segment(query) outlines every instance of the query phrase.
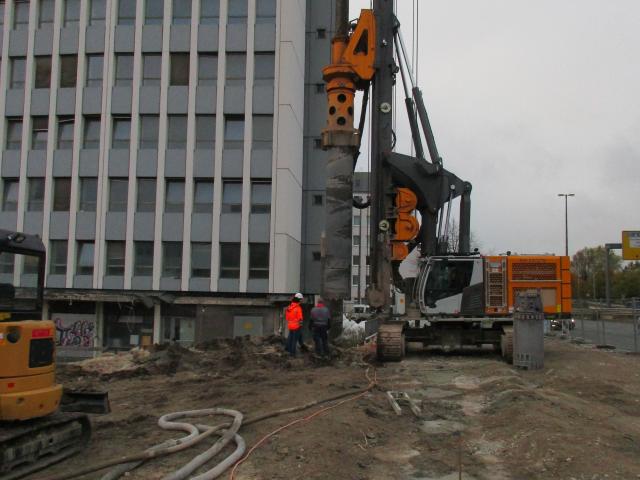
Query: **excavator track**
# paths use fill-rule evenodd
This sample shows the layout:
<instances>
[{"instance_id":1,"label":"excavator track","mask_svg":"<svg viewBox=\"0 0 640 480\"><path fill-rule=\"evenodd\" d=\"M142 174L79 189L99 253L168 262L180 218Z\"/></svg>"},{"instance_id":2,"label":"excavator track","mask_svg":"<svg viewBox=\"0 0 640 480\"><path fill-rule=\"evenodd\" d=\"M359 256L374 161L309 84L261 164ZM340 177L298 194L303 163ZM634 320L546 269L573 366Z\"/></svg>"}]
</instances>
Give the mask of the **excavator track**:
<instances>
[{"instance_id":1,"label":"excavator track","mask_svg":"<svg viewBox=\"0 0 640 480\"><path fill-rule=\"evenodd\" d=\"M4 480L11 480L18 479L56 463L80 451L88 445L91 432L91 427L89 419L86 415L75 413L57 413L48 417L17 423L0 423L0 478Z\"/></svg>"},{"instance_id":2,"label":"excavator track","mask_svg":"<svg viewBox=\"0 0 640 480\"><path fill-rule=\"evenodd\" d=\"M501 337L500 344L502 357L510 364L513 362L513 327L504 327L504 331Z\"/></svg>"},{"instance_id":3,"label":"excavator track","mask_svg":"<svg viewBox=\"0 0 640 480\"><path fill-rule=\"evenodd\" d=\"M378 330L377 339L377 358L381 361L401 361L405 354L405 336L403 332L404 326L404 322L399 322L397 323L389 323L381 325Z\"/></svg>"}]
</instances>

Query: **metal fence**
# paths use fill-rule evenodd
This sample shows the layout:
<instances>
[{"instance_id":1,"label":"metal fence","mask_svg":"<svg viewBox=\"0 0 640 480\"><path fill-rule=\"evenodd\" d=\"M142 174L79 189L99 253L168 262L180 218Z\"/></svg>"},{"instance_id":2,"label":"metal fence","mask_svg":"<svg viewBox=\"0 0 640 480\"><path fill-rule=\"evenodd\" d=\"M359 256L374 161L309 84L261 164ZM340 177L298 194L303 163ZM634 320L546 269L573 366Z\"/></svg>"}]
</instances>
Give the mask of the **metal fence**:
<instances>
[{"instance_id":1,"label":"metal fence","mask_svg":"<svg viewBox=\"0 0 640 480\"><path fill-rule=\"evenodd\" d=\"M566 333L573 339L581 339L605 348L613 348L638 353L640 349L640 298L635 298L622 301L612 301L611 306L598 302L590 302L583 304L574 303L573 315L575 320L575 326Z\"/></svg>"}]
</instances>

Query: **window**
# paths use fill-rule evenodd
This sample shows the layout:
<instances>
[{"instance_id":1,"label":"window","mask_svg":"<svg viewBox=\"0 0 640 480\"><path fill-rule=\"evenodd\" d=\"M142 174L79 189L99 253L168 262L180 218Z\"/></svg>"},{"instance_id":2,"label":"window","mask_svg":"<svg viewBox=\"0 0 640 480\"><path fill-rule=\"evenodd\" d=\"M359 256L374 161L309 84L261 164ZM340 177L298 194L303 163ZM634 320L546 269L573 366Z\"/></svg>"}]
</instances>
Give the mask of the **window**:
<instances>
[{"instance_id":1,"label":"window","mask_svg":"<svg viewBox=\"0 0 640 480\"><path fill-rule=\"evenodd\" d=\"M313 251L312 254L313 261L321 261L321 252L319 251Z\"/></svg>"},{"instance_id":2,"label":"window","mask_svg":"<svg viewBox=\"0 0 640 480\"><path fill-rule=\"evenodd\" d=\"M66 275L67 253L67 240L52 240L50 243L50 251L48 252L49 262L49 274L54 275Z\"/></svg>"},{"instance_id":3,"label":"window","mask_svg":"<svg viewBox=\"0 0 640 480\"><path fill-rule=\"evenodd\" d=\"M200 23L202 24L217 25L219 22L219 0L201 0L200 15Z\"/></svg>"},{"instance_id":4,"label":"window","mask_svg":"<svg viewBox=\"0 0 640 480\"><path fill-rule=\"evenodd\" d=\"M58 119L57 142L57 149L73 149L74 125L74 116L59 116Z\"/></svg>"},{"instance_id":5,"label":"window","mask_svg":"<svg viewBox=\"0 0 640 480\"><path fill-rule=\"evenodd\" d=\"M225 115L224 142L224 148L229 149L240 149L243 147L244 139L244 116L240 115Z\"/></svg>"},{"instance_id":6,"label":"window","mask_svg":"<svg viewBox=\"0 0 640 480\"><path fill-rule=\"evenodd\" d=\"M50 88L51 72L51 56L35 56L35 81L34 88Z\"/></svg>"},{"instance_id":7,"label":"window","mask_svg":"<svg viewBox=\"0 0 640 480\"><path fill-rule=\"evenodd\" d=\"M217 85L217 78L218 58L217 54L208 54L200 53L198 57L198 85Z\"/></svg>"},{"instance_id":8,"label":"window","mask_svg":"<svg viewBox=\"0 0 640 480\"><path fill-rule=\"evenodd\" d=\"M271 182L259 181L252 181L251 186L251 213L270 213L271 207Z\"/></svg>"},{"instance_id":9,"label":"window","mask_svg":"<svg viewBox=\"0 0 640 480\"><path fill-rule=\"evenodd\" d=\"M60 88L72 88L76 86L77 68L77 55L61 55L60 60Z\"/></svg>"},{"instance_id":10,"label":"window","mask_svg":"<svg viewBox=\"0 0 640 480\"><path fill-rule=\"evenodd\" d=\"M313 140L314 144L314 149L321 149L322 147L322 142L320 138L316 138Z\"/></svg>"},{"instance_id":11,"label":"window","mask_svg":"<svg viewBox=\"0 0 640 480\"><path fill-rule=\"evenodd\" d=\"M353 238L353 245L355 246L359 246L360 244L360 236L358 235L354 235Z\"/></svg>"},{"instance_id":12,"label":"window","mask_svg":"<svg viewBox=\"0 0 640 480\"><path fill-rule=\"evenodd\" d=\"M100 142L100 132L101 124L100 117L87 116L84 121L83 144L83 148L88 149L98 149Z\"/></svg>"},{"instance_id":13,"label":"window","mask_svg":"<svg viewBox=\"0 0 640 480\"><path fill-rule=\"evenodd\" d=\"M87 61L86 84L87 87L102 87L103 69L103 55L99 54L100 55L87 55Z\"/></svg>"},{"instance_id":14,"label":"window","mask_svg":"<svg viewBox=\"0 0 640 480\"><path fill-rule=\"evenodd\" d=\"M192 242L191 247L191 276L198 278L209 278L211 273L211 243L206 243Z\"/></svg>"},{"instance_id":15,"label":"window","mask_svg":"<svg viewBox=\"0 0 640 480\"><path fill-rule=\"evenodd\" d=\"M182 269L182 242L163 242L162 245L163 249L162 268L162 276L170 278L178 279L181 277Z\"/></svg>"},{"instance_id":16,"label":"window","mask_svg":"<svg viewBox=\"0 0 640 480\"><path fill-rule=\"evenodd\" d=\"M93 275L94 253L94 243L86 241L77 241L76 275Z\"/></svg>"},{"instance_id":17,"label":"window","mask_svg":"<svg viewBox=\"0 0 640 480\"><path fill-rule=\"evenodd\" d=\"M96 212L97 196L97 178L84 177L80 179L80 192L79 211L90 212Z\"/></svg>"},{"instance_id":18,"label":"window","mask_svg":"<svg viewBox=\"0 0 640 480\"><path fill-rule=\"evenodd\" d=\"M5 252L0 255L0 273L5 274L13 274L14 270L15 259L15 255ZM0 14L3 14L2 10L0 8ZM29 258L28 256L24 258Z\"/></svg>"},{"instance_id":19,"label":"window","mask_svg":"<svg viewBox=\"0 0 640 480\"><path fill-rule=\"evenodd\" d=\"M91 25L105 25L106 0L90 0L89 23Z\"/></svg>"},{"instance_id":20,"label":"window","mask_svg":"<svg viewBox=\"0 0 640 480\"><path fill-rule=\"evenodd\" d=\"M275 69L275 53L257 53L255 56L254 85L274 85Z\"/></svg>"},{"instance_id":21,"label":"window","mask_svg":"<svg viewBox=\"0 0 640 480\"><path fill-rule=\"evenodd\" d=\"M189 63L190 57L188 53L170 53L170 85L177 86L189 85Z\"/></svg>"},{"instance_id":22,"label":"window","mask_svg":"<svg viewBox=\"0 0 640 480\"><path fill-rule=\"evenodd\" d=\"M136 241L134 244L134 276L152 276L153 270L153 263L154 245L152 241Z\"/></svg>"},{"instance_id":23,"label":"window","mask_svg":"<svg viewBox=\"0 0 640 480\"><path fill-rule=\"evenodd\" d=\"M365 261L366 259L366 264L367 266L370 265L370 256L368 255L366 255Z\"/></svg>"},{"instance_id":24,"label":"window","mask_svg":"<svg viewBox=\"0 0 640 480\"><path fill-rule=\"evenodd\" d=\"M139 149L151 149L158 150L159 121L159 115L140 115L140 128Z\"/></svg>"},{"instance_id":25,"label":"window","mask_svg":"<svg viewBox=\"0 0 640 480\"><path fill-rule=\"evenodd\" d=\"M316 85L315 83L316 89L316 93L320 93L321 94L325 92L325 88L324 83L317 83Z\"/></svg>"},{"instance_id":26,"label":"window","mask_svg":"<svg viewBox=\"0 0 640 480\"><path fill-rule=\"evenodd\" d=\"M253 115L253 126L252 130L253 140L253 150L271 150L273 141L273 115Z\"/></svg>"},{"instance_id":27,"label":"window","mask_svg":"<svg viewBox=\"0 0 640 480\"><path fill-rule=\"evenodd\" d=\"M173 0L172 16L173 14L172 23L174 25L178 25L180 24L187 25L191 23L191 8L192 0Z\"/></svg>"},{"instance_id":28,"label":"window","mask_svg":"<svg viewBox=\"0 0 640 480\"><path fill-rule=\"evenodd\" d=\"M163 20L164 0L145 0L145 25L162 24Z\"/></svg>"},{"instance_id":29,"label":"window","mask_svg":"<svg viewBox=\"0 0 640 480\"><path fill-rule=\"evenodd\" d=\"M213 192L214 184L212 180L196 179L194 185L194 198L193 213L212 213L213 209Z\"/></svg>"},{"instance_id":30,"label":"window","mask_svg":"<svg viewBox=\"0 0 640 480\"><path fill-rule=\"evenodd\" d=\"M269 279L269 243L249 243L249 279Z\"/></svg>"},{"instance_id":31,"label":"window","mask_svg":"<svg viewBox=\"0 0 640 480\"><path fill-rule=\"evenodd\" d=\"M360 264L360 256L358 255L353 255L353 265L355 266L359 266Z\"/></svg>"},{"instance_id":32,"label":"window","mask_svg":"<svg viewBox=\"0 0 640 480\"><path fill-rule=\"evenodd\" d=\"M317 37L318 39L322 39L326 38L326 29L324 28L318 28L317 31Z\"/></svg>"},{"instance_id":33,"label":"window","mask_svg":"<svg viewBox=\"0 0 640 480\"><path fill-rule=\"evenodd\" d=\"M23 57L14 57L10 59L10 88L16 89L20 89L24 88L25 84L25 79L26 59Z\"/></svg>"},{"instance_id":34,"label":"window","mask_svg":"<svg viewBox=\"0 0 640 480\"><path fill-rule=\"evenodd\" d=\"M17 211L19 188L19 180L16 178L5 178L3 181L3 197L2 210L6 212L12 212Z\"/></svg>"},{"instance_id":35,"label":"window","mask_svg":"<svg viewBox=\"0 0 640 480\"><path fill-rule=\"evenodd\" d=\"M116 71L115 86L128 86L132 85L133 75L133 55L129 54L116 54L115 59L116 67Z\"/></svg>"},{"instance_id":36,"label":"window","mask_svg":"<svg viewBox=\"0 0 640 480\"><path fill-rule=\"evenodd\" d=\"M161 64L162 58L161 54L143 54L143 77L142 81L143 85L160 85L161 79Z\"/></svg>"},{"instance_id":37,"label":"window","mask_svg":"<svg viewBox=\"0 0 640 480\"><path fill-rule=\"evenodd\" d=\"M353 216L352 225L355 226L360 226L360 215L355 215Z\"/></svg>"},{"instance_id":38,"label":"window","mask_svg":"<svg viewBox=\"0 0 640 480\"><path fill-rule=\"evenodd\" d=\"M64 0L64 27L77 26L79 22L80 10L80 0Z\"/></svg>"},{"instance_id":39,"label":"window","mask_svg":"<svg viewBox=\"0 0 640 480\"><path fill-rule=\"evenodd\" d=\"M226 58L226 81L227 85L244 85L246 76L246 53L227 53Z\"/></svg>"},{"instance_id":40,"label":"window","mask_svg":"<svg viewBox=\"0 0 640 480\"><path fill-rule=\"evenodd\" d=\"M203 149L214 150L215 146L216 124L216 119L215 115L196 115L196 149Z\"/></svg>"},{"instance_id":41,"label":"window","mask_svg":"<svg viewBox=\"0 0 640 480\"><path fill-rule=\"evenodd\" d=\"M44 178L28 178L28 197L27 210L30 211L39 212L43 211L44 197L44 191L45 185Z\"/></svg>"},{"instance_id":42,"label":"window","mask_svg":"<svg viewBox=\"0 0 640 480\"><path fill-rule=\"evenodd\" d=\"M125 242L121 241L106 241L106 276L123 276L125 268Z\"/></svg>"},{"instance_id":43,"label":"window","mask_svg":"<svg viewBox=\"0 0 640 480\"><path fill-rule=\"evenodd\" d=\"M127 208L128 192L128 178L110 178L109 195L109 211L114 212L126 212Z\"/></svg>"},{"instance_id":44,"label":"window","mask_svg":"<svg viewBox=\"0 0 640 480\"><path fill-rule=\"evenodd\" d=\"M235 279L239 279L240 273L240 243L220 243L220 278Z\"/></svg>"},{"instance_id":45,"label":"window","mask_svg":"<svg viewBox=\"0 0 640 480\"><path fill-rule=\"evenodd\" d=\"M184 209L185 188L185 184L184 180L169 179L171 180L166 180L165 205L165 212L176 213L183 213Z\"/></svg>"},{"instance_id":46,"label":"window","mask_svg":"<svg viewBox=\"0 0 640 480\"><path fill-rule=\"evenodd\" d=\"M156 188L156 178L137 178L137 205L136 210L139 212L155 212Z\"/></svg>"},{"instance_id":47,"label":"window","mask_svg":"<svg viewBox=\"0 0 640 480\"><path fill-rule=\"evenodd\" d=\"M352 283L354 286L358 286L360 282L359 281L359 276L357 275L353 275L352 278Z\"/></svg>"},{"instance_id":48,"label":"window","mask_svg":"<svg viewBox=\"0 0 640 480\"><path fill-rule=\"evenodd\" d=\"M135 25L136 9L136 0L118 0L118 25Z\"/></svg>"},{"instance_id":49,"label":"window","mask_svg":"<svg viewBox=\"0 0 640 480\"><path fill-rule=\"evenodd\" d=\"M29 6L30 8L29 0L16 0L14 4L13 30L24 30L28 29L29 17Z\"/></svg>"},{"instance_id":50,"label":"window","mask_svg":"<svg viewBox=\"0 0 640 480\"><path fill-rule=\"evenodd\" d=\"M33 116L32 119L32 133L31 150L46 150L47 145L48 125L48 117L44 116Z\"/></svg>"},{"instance_id":51,"label":"window","mask_svg":"<svg viewBox=\"0 0 640 480\"><path fill-rule=\"evenodd\" d=\"M187 115L168 115L168 122L167 145L167 149L179 149L181 150L186 149L187 137Z\"/></svg>"},{"instance_id":52,"label":"window","mask_svg":"<svg viewBox=\"0 0 640 480\"><path fill-rule=\"evenodd\" d=\"M228 3L228 24L243 24L247 22L247 0L235 0Z\"/></svg>"},{"instance_id":53,"label":"window","mask_svg":"<svg viewBox=\"0 0 640 480\"><path fill-rule=\"evenodd\" d=\"M321 195L313 195L313 205L318 206L324 205L323 204L323 196Z\"/></svg>"},{"instance_id":54,"label":"window","mask_svg":"<svg viewBox=\"0 0 640 480\"><path fill-rule=\"evenodd\" d=\"M240 213L242 210L242 182L239 180L227 180L223 182L222 213Z\"/></svg>"},{"instance_id":55,"label":"window","mask_svg":"<svg viewBox=\"0 0 640 480\"><path fill-rule=\"evenodd\" d=\"M256 0L256 23L275 23L276 14L277 2L276 0Z\"/></svg>"},{"instance_id":56,"label":"window","mask_svg":"<svg viewBox=\"0 0 640 480\"><path fill-rule=\"evenodd\" d=\"M44 26L53 24L54 16L54 10L55 0L40 0L38 10L38 28L42 28Z\"/></svg>"},{"instance_id":57,"label":"window","mask_svg":"<svg viewBox=\"0 0 640 480\"><path fill-rule=\"evenodd\" d=\"M7 131L6 150L21 150L22 138L22 129L23 123L21 118L9 118L7 121Z\"/></svg>"},{"instance_id":58,"label":"window","mask_svg":"<svg viewBox=\"0 0 640 480\"><path fill-rule=\"evenodd\" d=\"M114 117L113 122L113 126L112 149L129 149L130 143L131 120L130 117Z\"/></svg>"},{"instance_id":59,"label":"window","mask_svg":"<svg viewBox=\"0 0 640 480\"><path fill-rule=\"evenodd\" d=\"M54 194L53 203L53 211L69 211L70 202L71 182L71 178L54 178L53 183Z\"/></svg>"},{"instance_id":60,"label":"window","mask_svg":"<svg viewBox=\"0 0 640 480\"><path fill-rule=\"evenodd\" d=\"M23 273L28 275L29 274L33 275L38 274L39 262L38 258L33 256L25 256L23 259Z\"/></svg>"}]
</instances>

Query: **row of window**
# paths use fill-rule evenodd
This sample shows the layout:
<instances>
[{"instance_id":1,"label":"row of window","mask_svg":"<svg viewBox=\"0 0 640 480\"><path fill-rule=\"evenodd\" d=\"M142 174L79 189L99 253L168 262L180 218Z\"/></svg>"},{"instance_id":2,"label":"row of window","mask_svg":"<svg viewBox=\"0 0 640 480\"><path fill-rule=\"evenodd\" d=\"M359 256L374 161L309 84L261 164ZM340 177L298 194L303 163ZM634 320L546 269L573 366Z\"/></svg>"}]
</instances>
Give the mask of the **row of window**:
<instances>
[{"instance_id":1,"label":"row of window","mask_svg":"<svg viewBox=\"0 0 640 480\"><path fill-rule=\"evenodd\" d=\"M190 24L192 15L192 0L171 0L172 9L171 20L173 25ZM163 24L164 0L139 0L144 2L144 25ZM118 0L117 5L117 25L135 25L137 0ZM200 14L199 23L204 24L219 24L219 6L220 0L200 0ZM275 23L277 0L256 0L256 23ZM12 28L16 30L28 29L30 0L15 0ZM81 0L63 0L63 10L62 23L64 27L78 26L80 22L80 8ZM54 23L55 0L37 0L37 21L38 29ZM92 25L105 25L107 0L89 0L87 24ZM247 0L229 0L227 23L243 24L247 22ZM4 1L0 5L0 18L4 19Z\"/></svg>"},{"instance_id":2,"label":"row of window","mask_svg":"<svg viewBox=\"0 0 640 480\"><path fill-rule=\"evenodd\" d=\"M195 149L211 150L215 149L216 123L216 115L195 115ZM187 147L188 115L168 115L166 149L183 150ZM252 149L257 150L271 149L273 134L273 115L254 115L252 130ZM244 144L245 115L224 115L224 149L242 149ZM138 142L138 149L159 149L159 115L140 115ZM128 149L130 145L132 125L131 116L113 116L112 121L111 149ZM101 116L83 116L82 149L99 149L100 142ZM56 148L62 150L73 149L75 118L71 116L57 116ZM29 148L33 150L46 150L49 126L49 116L32 116L31 121L31 141ZM7 127L5 149L21 151L22 146L23 119L19 117L7 117Z\"/></svg>"},{"instance_id":3,"label":"row of window","mask_svg":"<svg viewBox=\"0 0 640 480\"><path fill-rule=\"evenodd\" d=\"M359 286L360 284L360 276L358 275L353 275L352 278L352 285L355 286ZM367 274L365 281L365 284L368 286L370 282L370 278Z\"/></svg>"},{"instance_id":4,"label":"row of window","mask_svg":"<svg viewBox=\"0 0 640 480\"><path fill-rule=\"evenodd\" d=\"M173 86L189 86L190 53L170 53L169 59L170 67L169 84ZM245 85L247 55L243 52L228 52L226 56L226 85ZM275 52L255 53L254 85L273 85L275 62ZM197 85L217 85L218 55L214 53L198 53ZM161 77L162 53L144 53L142 57L142 85L160 85ZM114 86L131 86L133 82L134 54L115 54L115 67ZM60 55L60 64L59 87L64 88L72 88L77 86L78 55ZM86 60L85 87L102 87L104 62L104 54L88 54ZM34 56L34 88L51 88L51 56ZM10 57L9 89L21 89L25 87L27 57Z\"/></svg>"},{"instance_id":5,"label":"row of window","mask_svg":"<svg viewBox=\"0 0 640 480\"><path fill-rule=\"evenodd\" d=\"M183 246L182 242L162 242L162 258L161 273L162 277L180 279L182 274L182 266ZM220 243L220 263L219 278L228 279L238 279L240 275L240 243ZM269 279L269 243L249 243L249 279ZM211 278L211 243L191 242L191 278ZM133 276L150 277L153 273L154 243L146 241L135 241L134 245L133 260ZM125 241L106 241L105 274L109 276L123 276L125 271ZM54 275L67 275L68 240L51 240L48 255L48 273ZM86 241L77 241L75 275L93 275L94 267L94 242ZM0 274L13 274L16 259L10 254L0 255ZM23 274L37 274L37 260L33 257L24 257Z\"/></svg>"},{"instance_id":6,"label":"row of window","mask_svg":"<svg viewBox=\"0 0 640 480\"><path fill-rule=\"evenodd\" d=\"M214 185L213 179L194 179L193 213L213 213ZM165 200L164 211L172 213L184 213L185 193L185 179L166 179L164 184L165 188ZM136 188L136 212L155 212L157 182L155 178L138 178ZM222 213L240 213L242 209L242 179L224 179L222 187ZM251 213L268 214L271 210L271 182L267 180L252 180L251 185ZM128 178L109 178L108 210L114 212L126 212L128 203ZM97 203L97 178L89 177L81 177L79 187L78 211L95 212ZM52 210L65 212L70 210L71 179L67 177L53 178L53 195ZM45 186L44 178L28 178L26 211L44 211ZM2 203L2 210L8 212L17 211L19 194L19 178L5 178L3 182Z\"/></svg>"}]
</instances>

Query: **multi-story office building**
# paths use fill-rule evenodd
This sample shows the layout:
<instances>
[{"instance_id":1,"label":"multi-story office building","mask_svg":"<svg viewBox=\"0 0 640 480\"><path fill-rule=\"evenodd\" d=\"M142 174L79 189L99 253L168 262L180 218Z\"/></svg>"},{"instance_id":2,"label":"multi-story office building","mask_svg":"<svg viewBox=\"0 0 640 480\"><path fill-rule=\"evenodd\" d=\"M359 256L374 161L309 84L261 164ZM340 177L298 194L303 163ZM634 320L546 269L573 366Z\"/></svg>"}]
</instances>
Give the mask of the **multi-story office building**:
<instances>
[{"instance_id":1,"label":"multi-story office building","mask_svg":"<svg viewBox=\"0 0 640 480\"><path fill-rule=\"evenodd\" d=\"M366 288L369 282L369 268L370 208L358 209L353 207L352 232L352 283L351 300L356 303L362 303L365 298ZM353 191L354 197L367 198L369 191L369 176L368 172L356 172L354 175L354 186Z\"/></svg>"},{"instance_id":2,"label":"multi-story office building","mask_svg":"<svg viewBox=\"0 0 640 480\"><path fill-rule=\"evenodd\" d=\"M319 234L323 217L324 153L318 148L325 98L320 69L329 59L332 15L328 0L9 0L1 2L0 127L0 228L40 234L48 249L46 313L57 322L62 344L122 348L174 339L185 343L223 336L270 333L277 328L282 303L293 291L318 292L318 283L302 281L309 273L319 279ZM0 262L0 281L27 287L35 282L33 268L7 257ZM312 222L313 232L303 228Z\"/></svg>"}]
</instances>

